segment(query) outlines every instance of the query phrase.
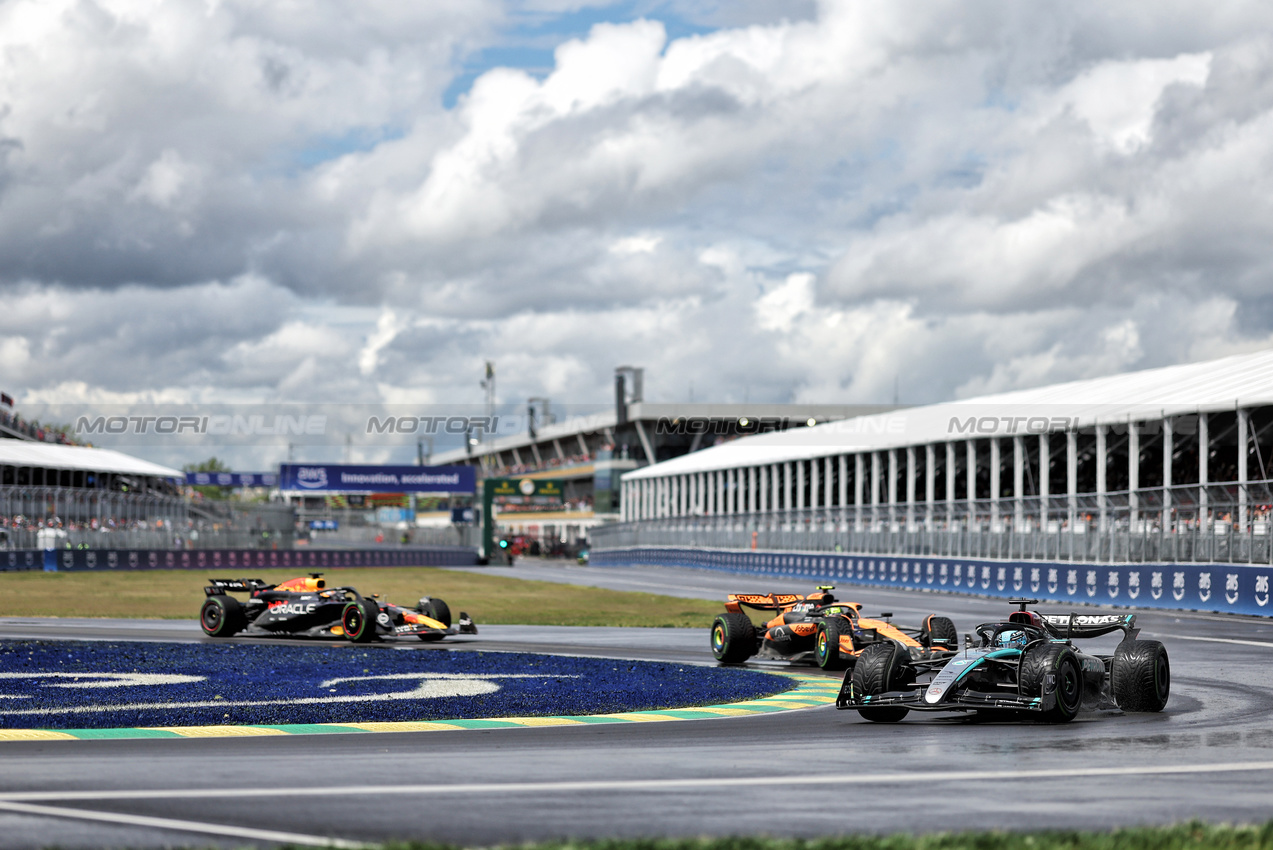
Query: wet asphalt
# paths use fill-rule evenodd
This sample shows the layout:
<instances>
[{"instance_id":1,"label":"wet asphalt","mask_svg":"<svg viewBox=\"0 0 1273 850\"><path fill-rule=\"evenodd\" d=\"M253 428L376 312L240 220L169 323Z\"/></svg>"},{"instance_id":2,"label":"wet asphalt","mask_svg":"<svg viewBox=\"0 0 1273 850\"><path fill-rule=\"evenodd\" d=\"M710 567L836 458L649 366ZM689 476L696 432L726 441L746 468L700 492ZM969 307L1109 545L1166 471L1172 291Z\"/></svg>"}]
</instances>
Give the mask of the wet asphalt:
<instances>
[{"instance_id":1,"label":"wet asphalt","mask_svg":"<svg viewBox=\"0 0 1273 850\"><path fill-rule=\"evenodd\" d=\"M1187 820L1261 822L1273 814L1273 620L1212 614L1148 612L1138 616L1144 637L1163 640L1171 655L1173 682L1168 710L1156 715L1090 714L1064 726L971 720L959 715L913 715L898 725L879 725L829 707L758 716L668 722L467 731L170 740L0 742L0 847L81 847L264 846L287 840L330 838L344 846L410 838L476 846L565 837L739 835L764 834L811 837L846 833L983 829L1096 828ZM706 630L551 628L484 625L478 637L449 641L450 649L539 651L710 664ZM759 580L716 573L658 568L590 568L532 561L486 573L703 598L721 598L729 591L810 590L796 582ZM845 586L836 593L908 623L930 612L952 616L961 632L1007 613L1002 600ZM0 618L0 637L74 637L79 639L204 640L195 621L95 621Z\"/></svg>"}]
</instances>

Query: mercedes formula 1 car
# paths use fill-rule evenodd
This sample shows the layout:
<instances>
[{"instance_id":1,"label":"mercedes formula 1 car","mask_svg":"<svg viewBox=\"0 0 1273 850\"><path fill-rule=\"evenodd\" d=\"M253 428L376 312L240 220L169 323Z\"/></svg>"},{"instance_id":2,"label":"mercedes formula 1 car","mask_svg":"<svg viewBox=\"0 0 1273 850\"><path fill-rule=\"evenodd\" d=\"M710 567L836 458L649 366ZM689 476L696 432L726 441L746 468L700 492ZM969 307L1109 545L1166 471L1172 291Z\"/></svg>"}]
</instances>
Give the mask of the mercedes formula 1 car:
<instances>
[{"instance_id":1,"label":"mercedes formula 1 car","mask_svg":"<svg viewBox=\"0 0 1273 850\"><path fill-rule=\"evenodd\" d=\"M448 635L477 633L476 626L466 613L460 612L458 623L453 625L450 608L439 598L422 597L413 610L383 602L377 596L365 597L352 587L327 588L321 573L311 573L308 578L297 578L273 586L260 579L210 579L200 617L203 632L212 637L229 637L240 632L260 634L286 634L313 637L343 637L354 642L366 642L382 637L413 635L424 641L440 640ZM249 594L242 603L231 592Z\"/></svg>"},{"instance_id":2,"label":"mercedes formula 1 car","mask_svg":"<svg viewBox=\"0 0 1273 850\"><path fill-rule=\"evenodd\" d=\"M964 650L940 659L921 659L899 646L878 645L867 649L844 680L836 702L838 709L854 709L871 722L897 722L911 711L968 711L1037 717L1050 722L1070 722L1080 710L1120 709L1125 712L1158 712L1167 705L1170 687L1170 668L1166 649L1159 641L1139 640L1134 614L1084 615L1043 615L1026 608L1039 600L1013 599L1019 608L1004 622L977 625L978 645L972 646L971 635ZM1089 654L1076 648L1074 640L1099 637L1119 631L1123 635L1112 655Z\"/></svg>"},{"instance_id":3,"label":"mercedes formula 1 car","mask_svg":"<svg viewBox=\"0 0 1273 850\"><path fill-rule=\"evenodd\" d=\"M794 661L812 660L825 670L840 670L852 667L866 648L879 644L903 646L917 658L944 658L957 649L958 633L950 618L933 615L926 617L919 629L904 629L891 624L891 613L882 613L878 619L861 616L862 604L854 602L838 602L830 592L835 586L826 585L805 596L797 594L730 594L726 603L726 612L716 617L711 630L711 644L714 657L722 663L741 663L752 657ZM744 611L743 607L776 614L758 629Z\"/></svg>"}]
</instances>

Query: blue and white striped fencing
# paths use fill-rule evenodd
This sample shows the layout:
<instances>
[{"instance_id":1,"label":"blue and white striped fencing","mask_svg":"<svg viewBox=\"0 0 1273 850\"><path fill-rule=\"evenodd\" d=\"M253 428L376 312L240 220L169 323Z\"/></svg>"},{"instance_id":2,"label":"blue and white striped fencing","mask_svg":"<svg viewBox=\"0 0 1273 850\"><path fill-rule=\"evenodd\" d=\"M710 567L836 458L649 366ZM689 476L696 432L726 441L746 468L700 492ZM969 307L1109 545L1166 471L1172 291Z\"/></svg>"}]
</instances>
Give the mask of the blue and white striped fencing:
<instances>
[{"instance_id":1,"label":"blue and white striped fencing","mask_svg":"<svg viewBox=\"0 0 1273 850\"><path fill-rule=\"evenodd\" d=\"M662 547L635 547L592 551L590 563L597 566L657 565L700 568L749 575L804 579L812 583L848 583L882 587L905 588L1007 598L1025 596L1055 602L1270 615L1270 578L1273 567L1229 564L1095 564L910 556L892 556Z\"/></svg>"}]
</instances>

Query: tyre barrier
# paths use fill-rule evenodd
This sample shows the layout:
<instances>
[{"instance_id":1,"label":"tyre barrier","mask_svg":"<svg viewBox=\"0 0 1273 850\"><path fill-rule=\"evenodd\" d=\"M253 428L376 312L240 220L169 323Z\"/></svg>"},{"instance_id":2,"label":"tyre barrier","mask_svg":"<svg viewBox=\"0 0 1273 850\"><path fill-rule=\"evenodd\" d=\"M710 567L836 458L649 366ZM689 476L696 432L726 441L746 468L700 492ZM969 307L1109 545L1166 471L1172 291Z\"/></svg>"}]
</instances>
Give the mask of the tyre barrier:
<instances>
[{"instance_id":1,"label":"tyre barrier","mask_svg":"<svg viewBox=\"0 0 1273 850\"><path fill-rule=\"evenodd\" d=\"M34 570L55 571L176 569L269 568L313 569L351 567L426 566L473 566L479 562L476 548L453 546L434 546L397 549L303 549L281 550L225 549L174 550L168 549L57 549L0 551L0 572Z\"/></svg>"},{"instance_id":2,"label":"tyre barrier","mask_svg":"<svg viewBox=\"0 0 1273 850\"><path fill-rule=\"evenodd\" d=\"M581 722L615 722L756 713L821 705L833 700L839 683L833 679L782 675L754 670L668 663L494 652L402 651L358 645L164 644L123 641L60 641L12 640L0 647L0 684L8 698L0 708L0 739L207 736L209 728L233 730L219 734L294 734L300 732L398 731L413 729L484 728L503 725L565 725L571 715ZM628 716L653 711L663 718Z\"/></svg>"},{"instance_id":3,"label":"tyre barrier","mask_svg":"<svg viewBox=\"0 0 1273 850\"><path fill-rule=\"evenodd\" d=\"M596 566L625 566L644 565L689 567L749 575L803 579L809 582L849 583L869 586L916 589L1001 598L1028 596L1051 602L1178 610L1210 611L1270 616L1270 587L1273 565L1170 563L1105 564L1001 560L921 556L890 556L648 546L592 550L589 563Z\"/></svg>"}]
</instances>

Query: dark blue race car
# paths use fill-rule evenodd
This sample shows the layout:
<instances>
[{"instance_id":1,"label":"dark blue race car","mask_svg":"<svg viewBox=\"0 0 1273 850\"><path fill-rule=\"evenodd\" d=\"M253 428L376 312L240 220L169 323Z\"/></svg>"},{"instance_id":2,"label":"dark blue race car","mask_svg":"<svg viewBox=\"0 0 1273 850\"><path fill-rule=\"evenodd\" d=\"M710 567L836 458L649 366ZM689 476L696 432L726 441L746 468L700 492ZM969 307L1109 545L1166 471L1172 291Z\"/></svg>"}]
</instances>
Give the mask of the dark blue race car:
<instances>
[{"instance_id":1,"label":"dark blue race car","mask_svg":"<svg viewBox=\"0 0 1273 850\"><path fill-rule=\"evenodd\" d=\"M306 578L297 578L275 585L259 579L211 579L205 590L206 598L200 613L201 627L209 637L225 638L240 633L344 638L354 642L364 642L382 638L414 636L426 642L457 634L477 634L476 626L466 613L460 612L458 624L453 624L449 606L441 599L423 596L412 610L388 603L375 596L365 597L352 587L327 587L321 573L312 573ZM247 594L243 603L229 593Z\"/></svg>"},{"instance_id":2,"label":"dark blue race car","mask_svg":"<svg viewBox=\"0 0 1273 850\"><path fill-rule=\"evenodd\" d=\"M1005 622L980 624L976 629L977 641L968 636L964 650L938 659L919 659L895 643L867 647L843 681L836 708L857 710L867 721L898 722L911 711L962 711L1038 718L1051 722L1070 722L1080 710L1120 709L1126 712L1158 712L1166 706L1170 689L1170 667L1166 649L1159 641L1139 640L1134 614L1086 615L1044 615L1026 608L1039 600L1013 599L1019 607ZM1123 635L1112 655L1093 654L1077 649L1075 640L1096 638L1119 631Z\"/></svg>"}]
</instances>

